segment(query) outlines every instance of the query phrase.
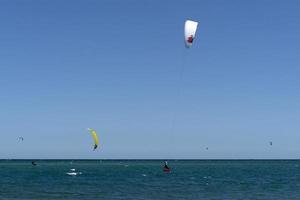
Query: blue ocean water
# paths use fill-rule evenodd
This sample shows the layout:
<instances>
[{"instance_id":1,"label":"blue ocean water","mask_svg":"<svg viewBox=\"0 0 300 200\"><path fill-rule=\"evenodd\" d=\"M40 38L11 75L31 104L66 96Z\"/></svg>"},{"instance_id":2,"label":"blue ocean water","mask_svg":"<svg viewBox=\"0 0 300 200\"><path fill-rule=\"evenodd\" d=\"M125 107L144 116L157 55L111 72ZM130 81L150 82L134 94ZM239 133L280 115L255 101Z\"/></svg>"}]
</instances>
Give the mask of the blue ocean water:
<instances>
[{"instance_id":1,"label":"blue ocean water","mask_svg":"<svg viewBox=\"0 0 300 200\"><path fill-rule=\"evenodd\" d=\"M163 162L158 160L149 161L101 160L86 161L54 160L49 161L43 160L37 161L38 166L32 166L31 161L23 160L2 160L0 163L0 199L18 200L45 199L65 199L63 200L76 199L92 200L99 199L138 199L142 200L155 199L186 199L225 200L268 199L273 200L296 199L300 199L300 161L296 160L196 160L192 161L186 160L174 160L168 161L173 172L165 174L162 170ZM76 176L70 176L66 174L72 168L81 173Z\"/></svg>"}]
</instances>

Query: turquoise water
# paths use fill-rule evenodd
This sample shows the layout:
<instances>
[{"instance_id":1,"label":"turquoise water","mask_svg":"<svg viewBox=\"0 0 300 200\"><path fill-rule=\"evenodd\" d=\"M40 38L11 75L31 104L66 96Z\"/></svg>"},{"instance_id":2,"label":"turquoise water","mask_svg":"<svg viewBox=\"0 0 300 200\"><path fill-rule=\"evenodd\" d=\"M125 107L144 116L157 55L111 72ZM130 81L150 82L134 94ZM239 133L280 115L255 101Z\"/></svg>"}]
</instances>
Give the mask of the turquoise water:
<instances>
[{"instance_id":1,"label":"turquoise water","mask_svg":"<svg viewBox=\"0 0 300 200\"><path fill-rule=\"evenodd\" d=\"M272 161L262 160L258 161L252 160L246 161L208 161L168 161L173 172L169 173L162 173L163 161L72 161L37 161L38 166L32 166L30 161L24 161L2 160L0 163L0 199L19 199L23 200L36 199L82 199L87 200L94 199L138 199L142 200L155 199L190 199L221 200L270 199L274 200L295 199L300 199L300 161L286 161L282 160ZM75 176L69 176L65 174L72 168L75 168L77 172L83 172Z\"/></svg>"}]
</instances>

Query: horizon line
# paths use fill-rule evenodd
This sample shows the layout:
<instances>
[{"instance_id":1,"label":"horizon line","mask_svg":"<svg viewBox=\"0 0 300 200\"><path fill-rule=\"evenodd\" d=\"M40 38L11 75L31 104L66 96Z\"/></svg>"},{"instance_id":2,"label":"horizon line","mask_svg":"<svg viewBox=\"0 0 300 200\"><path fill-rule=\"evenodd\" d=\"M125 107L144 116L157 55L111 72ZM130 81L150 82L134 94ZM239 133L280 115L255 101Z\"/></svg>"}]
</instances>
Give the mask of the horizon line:
<instances>
[{"instance_id":1,"label":"horizon line","mask_svg":"<svg viewBox=\"0 0 300 200\"><path fill-rule=\"evenodd\" d=\"M23 161L21 160L28 161L36 160L43 161L62 161L66 160L71 161L162 161L166 160L173 161L295 161L299 160L300 162L300 158L256 158L252 159L244 158L232 158L228 159L224 158L220 159L195 159L181 158L177 159L171 158L173 159L164 158L166 159L160 158L148 159L144 159L140 158L136 159L131 158L127 159L122 158L118 159L87 159L81 158L77 159L63 158L26 158L6 159L1 159L0 157L0 161Z\"/></svg>"}]
</instances>

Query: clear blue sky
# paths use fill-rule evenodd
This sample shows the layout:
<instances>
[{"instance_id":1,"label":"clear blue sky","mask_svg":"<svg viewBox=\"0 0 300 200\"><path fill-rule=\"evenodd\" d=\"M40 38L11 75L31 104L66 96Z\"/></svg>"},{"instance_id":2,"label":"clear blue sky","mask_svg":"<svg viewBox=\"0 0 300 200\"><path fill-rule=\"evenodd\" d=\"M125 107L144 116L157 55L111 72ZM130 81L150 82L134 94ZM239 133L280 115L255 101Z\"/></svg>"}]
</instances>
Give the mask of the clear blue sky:
<instances>
[{"instance_id":1,"label":"clear blue sky","mask_svg":"<svg viewBox=\"0 0 300 200\"><path fill-rule=\"evenodd\" d=\"M0 1L0 158L181 158L300 158L300 94L300 3L296 1L160 1L82 1L7 1ZM183 47L183 24L186 19L193 19L200 22L194 46L188 50ZM87 126L97 130L100 136L100 150L92 152L92 138L86 130ZM184 56L186 59L184 73L180 79L180 72ZM18 141L19 136L25 137L23 142ZM181 88L181 94L178 98L178 88ZM268 145L268 141L273 141L273 146Z\"/></svg>"}]
</instances>

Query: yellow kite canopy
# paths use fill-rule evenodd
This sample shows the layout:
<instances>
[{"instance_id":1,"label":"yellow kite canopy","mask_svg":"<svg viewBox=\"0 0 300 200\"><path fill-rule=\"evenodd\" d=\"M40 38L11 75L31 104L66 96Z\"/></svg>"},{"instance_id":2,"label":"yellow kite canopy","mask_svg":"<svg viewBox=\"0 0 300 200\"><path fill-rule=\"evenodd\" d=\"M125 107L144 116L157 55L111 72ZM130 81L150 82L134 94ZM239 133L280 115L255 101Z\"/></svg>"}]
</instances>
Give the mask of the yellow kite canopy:
<instances>
[{"instance_id":1,"label":"yellow kite canopy","mask_svg":"<svg viewBox=\"0 0 300 200\"><path fill-rule=\"evenodd\" d=\"M98 146L99 142L98 137L96 131L90 128L88 128L88 130L91 134L94 140L95 145L94 143L94 149L92 150L95 150Z\"/></svg>"}]
</instances>

